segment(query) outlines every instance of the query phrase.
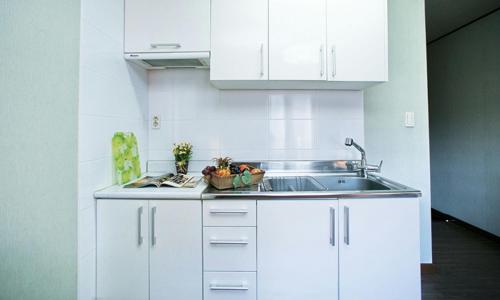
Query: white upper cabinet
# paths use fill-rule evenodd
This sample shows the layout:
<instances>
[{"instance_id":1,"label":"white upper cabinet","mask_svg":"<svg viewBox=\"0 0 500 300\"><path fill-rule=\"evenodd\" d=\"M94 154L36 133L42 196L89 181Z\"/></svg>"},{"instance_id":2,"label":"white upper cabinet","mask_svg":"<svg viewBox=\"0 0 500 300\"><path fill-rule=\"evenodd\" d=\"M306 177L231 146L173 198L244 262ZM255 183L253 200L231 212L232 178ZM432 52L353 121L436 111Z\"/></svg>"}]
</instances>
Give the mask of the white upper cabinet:
<instances>
[{"instance_id":1,"label":"white upper cabinet","mask_svg":"<svg viewBox=\"0 0 500 300\"><path fill-rule=\"evenodd\" d=\"M179 52L210 51L210 0L125 0L125 52L128 53L136 52L140 53L161 52Z\"/></svg>"},{"instance_id":2,"label":"white upper cabinet","mask_svg":"<svg viewBox=\"0 0 500 300\"><path fill-rule=\"evenodd\" d=\"M328 80L332 81L361 82L380 82L387 81L388 76L387 25L387 0L327 0L328 63Z\"/></svg>"},{"instance_id":3,"label":"white upper cabinet","mask_svg":"<svg viewBox=\"0 0 500 300\"><path fill-rule=\"evenodd\" d=\"M269 80L326 80L326 0L269 0Z\"/></svg>"},{"instance_id":4,"label":"white upper cabinet","mask_svg":"<svg viewBox=\"0 0 500 300\"><path fill-rule=\"evenodd\" d=\"M212 0L211 11L212 20L211 25L211 65L210 76L211 80L268 80L268 0Z\"/></svg>"}]
</instances>

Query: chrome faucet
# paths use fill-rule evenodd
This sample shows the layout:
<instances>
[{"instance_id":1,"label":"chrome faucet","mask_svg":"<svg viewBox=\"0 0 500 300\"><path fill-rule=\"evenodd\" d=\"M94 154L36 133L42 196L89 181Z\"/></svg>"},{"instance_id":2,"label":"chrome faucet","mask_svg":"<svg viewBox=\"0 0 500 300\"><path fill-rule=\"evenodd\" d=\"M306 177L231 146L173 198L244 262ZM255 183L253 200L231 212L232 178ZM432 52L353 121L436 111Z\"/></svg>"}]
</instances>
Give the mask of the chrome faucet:
<instances>
[{"instance_id":1,"label":"chrome faucet","mask_svg":"<svg viewBox=\"0 0 500 300\"><path fill-rule=\"evenodd\" d=\"M381 170L381 166L382 168L383 161L382 160L378 166L374 165L371 165L367 164L366 156L366 152L365 151L361 146L354 142L355 141L351 138L346 138L345 143L346 146L354 146L361 154L361 162L360 164L356 164L352 166L354 171L355 170L359 172L361 177L367 178L368 174L368 172L375 172L379 173Z\"/></svg>"}]
</instances>

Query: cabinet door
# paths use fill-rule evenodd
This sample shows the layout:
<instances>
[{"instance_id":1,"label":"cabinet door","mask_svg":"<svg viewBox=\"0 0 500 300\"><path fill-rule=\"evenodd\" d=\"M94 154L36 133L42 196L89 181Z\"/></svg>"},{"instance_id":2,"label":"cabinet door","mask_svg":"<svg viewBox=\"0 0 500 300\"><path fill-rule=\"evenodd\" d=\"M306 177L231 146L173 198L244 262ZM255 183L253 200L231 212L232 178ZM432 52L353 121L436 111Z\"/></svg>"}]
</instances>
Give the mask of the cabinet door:
<instances>
[{"instance_id":1,"label":"cabinet door","mask_svg":"<svg viewBox=\"0 0 500 300\"><path fill-rule=\"evenodd\" d=\"M257 203L258 271L258 300L302 300L306 299L323 300L333 300L338 299L338 242L337 238L338 218L338 202L334 200L264 200Z\"/></svg>"},{"instance_id":2,"label":"cabinet door","mask_svg":"<svg viewBox=\"0 0 500 300\"><path fill-rule=\"evenodd\" d=\"M340 270L339 274L340 282L340 299L383 299L387 300L414 299L420 299L419 214L418 198L394 199L362 199L340 200L340 250L339 258Z\"/></svg>"},{"instance_id":3,"label":"cabinet door","mask_svg":"<svg viewBox=\"0 0 500 300\"><path fill-rule=\"evenodd\" d=\"M326 0L269 0L269 80L326 80Z\"/></svg>"},{"instance_id":4,"label":"cabinet door","mask_svg":"<svg viewBox=\"0 0 500 300\"><path fill-rule=\"evenodd\" d=\"M148 257L149 253L148 220L148 202L136 200L98 200L97 205L97 299L144 300L149 299Z\"/></svg>"},{"instance_id":5,"label":"cabinet door","mask_svg":"<svg viewBox=\"0 0 500 300\"><path fill-rule=\"evenodd\" d=\"M150 253L150 300L164 299L197 300L201 299L203 294L202 283L202 225L201 221L202 209L200 200L163 200L159 201L150 201L151 244Z\"/></svg>"},{"instance_id":6,"label":"cabinet door","mask_svg":"<svg viewBox=\"0 0 500 300\"><path fill-rule=\"evenodd\" d=\"M212 0L211 13L211 67L210 74L211 80L268 80L268 0Z\"/></svg>"},{"instance_id":7,"label":"cabinet door","mask_svg":"<svg viewBox=\"0 0 500 300\"><path fill-rule=\"evenodd\" d=\"M181 1L173 0L125 0L125 52L153 52L210 51L210 0L185 0Z\"/></svg>"},{"instance_id":8,"label":"cabinet door","mask_svg":"<svg viewBox=\"0 0 500 300\"><path fill-rule=\"evenodd\" d=\"M387 0L327 0L328 46L328 80L333 81L387 81L388 73L387 28Z\"/></svg>"}]
</instances>

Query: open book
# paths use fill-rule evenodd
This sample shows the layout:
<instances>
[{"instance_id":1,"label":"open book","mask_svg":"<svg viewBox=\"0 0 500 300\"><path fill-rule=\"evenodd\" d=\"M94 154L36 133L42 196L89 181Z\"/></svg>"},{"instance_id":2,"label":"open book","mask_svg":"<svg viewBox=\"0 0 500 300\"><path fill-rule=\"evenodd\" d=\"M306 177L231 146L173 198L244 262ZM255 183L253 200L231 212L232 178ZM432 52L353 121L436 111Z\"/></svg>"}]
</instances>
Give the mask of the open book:
<instances>
[{"instance_id":1,"label":"open book","mask_svg":"<svg viewBox=\"0 0 500 300\"><path fill-rule=\"evenodd\" d=\"M193 176L185 175L182 174L176 175L169 173L159 176L146 176L131 183L124 186L124 188L133 188L156 187L176 187L180 188L181 187L186 188L190 187L192 188L196 186L198 182Z\"/></svg>"}]
</instances>

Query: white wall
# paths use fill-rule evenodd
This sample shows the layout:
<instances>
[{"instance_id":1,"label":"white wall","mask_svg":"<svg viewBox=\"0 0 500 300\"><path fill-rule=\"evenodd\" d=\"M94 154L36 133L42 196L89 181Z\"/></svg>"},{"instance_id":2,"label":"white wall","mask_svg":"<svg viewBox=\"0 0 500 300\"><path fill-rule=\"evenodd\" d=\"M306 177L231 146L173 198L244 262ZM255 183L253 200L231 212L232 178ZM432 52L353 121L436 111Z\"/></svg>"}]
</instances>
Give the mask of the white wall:
<instances>
[{"instance_id":1,"label":"white wall","mask_svg":"<svg viewBox=\"0 0 500 300\"><path fill-rule=\"evenodd\" d=\"M80 0L58 1L42 1L0 1L0 182L0 299L41 299L62 300L75 299L77 291L77 202L77 133Z\"/></svg>"},{"instance_id":2,"label":"white wall","mask_svg":"<svg viewBox=\"0 0 500 300\"><path fill-rule=\"evenodd\" d=\"M81 37L79 127L79 158L78 237L78 299L83 300L95 299L95 202L93 198L94 191L112 184L111 139L115 131L133 131L137 136L144 170L147 158L148 136L146 120L148 103L147 72L126 63L122 58L123 48L123 0L112 0L106 1L89 0L82 1L81 14Z\"/></svg>"},{"instance_id":3,"label":"white wall","mask_svg":"<svg viewBox=\"0 0 500 300\"><path fill-rule=\"evenodd\" d=\"M149 159L154 160L169 160L173 159L170 151L173 143L180 141L191 141L194 146L194 160L202 160L198 163L194 162L190 167L194 172L198 171L213 158L220 155L232 157L236 160L335 159L345 159L358 158L359 154L354 149L344 147L345 137L350 136L364 145L363 94L359 91L303 91L239 90L225 91L214 88L209 81L209 70L170 70L152 71L149 75L149 91L150 115L157 114L161 116L162 123L160 129L150 129Z\"/></svg>"},{"instance_id":4,"label":"white wall","mask_svg":"<svg viewBox=\"0 0 500 300\"><path fill-rule=\"evenodd\" d=\"M426 263L432 262L431 219L430 213L431 199L430 189L429 136L426 67L426 52L424 0L388 0L389 29L389 82L368 89L365 93L365 132L367 153L369 161L374 162L384 159L383 175L387 177L421 190L423 194L420 205L421 262ZM404 117L406 111L415 113L416 124L415 128L404 128Z\"/></svg>"}]
</instances>

